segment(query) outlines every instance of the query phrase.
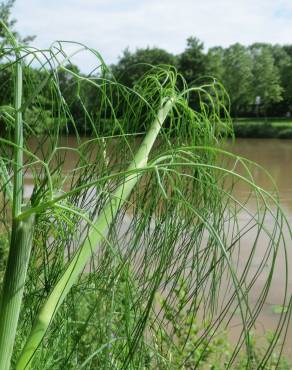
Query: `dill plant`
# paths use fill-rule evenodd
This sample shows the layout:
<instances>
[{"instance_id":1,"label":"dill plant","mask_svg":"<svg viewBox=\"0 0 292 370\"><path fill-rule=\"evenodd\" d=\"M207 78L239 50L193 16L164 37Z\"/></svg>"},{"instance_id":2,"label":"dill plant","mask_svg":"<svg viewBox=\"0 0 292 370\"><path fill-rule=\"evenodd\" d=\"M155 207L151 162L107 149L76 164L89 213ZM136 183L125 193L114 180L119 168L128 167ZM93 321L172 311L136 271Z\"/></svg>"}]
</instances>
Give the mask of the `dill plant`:
<instances>
[{"instance_id":1,"label":"dill plant","mask_svg":"<svg viewBox=\"0 0 292 370\"><path fill-rule=\"evenodd\" d=\"M183 77L171 66L154 67L130 90L117 82L98 53L81 44L70 43L78 49L71 56L65 53L68 42L57 42L45 51L18 44L6 27L11 43L3 56L7 62L2 68L11 70L13 74L15 95L13 104L1 107L1 119L7 129L5 137L0 138L1 202L1 228L9 234L10 247L1 295L0 314L0 370L17 369L121 369L188 368L204 366L215 335L223 326L227 331L237 313L241 323L241 333L224 362L225 368L234 368L242 351L246 354L246 368L254 367L251 334L269 293L275 267L279 258L286 258L286 242L284 228L289 226L279 206L276 193L265 191L254 182L253 169L265 171L255 164L222 150L218 145L233 132L228 114L228 99L222 86L213 79L200 86L187 86ZM257 359L258 368L265 368L288 322L289 311L280 315L278 325L267 348ZM96 57L97 68L92 75L85 76L70 67L70 61L78 51L90 53ZM60 82L60 73L66 73L71 79L76 92L74 102L66 101ZM255 234L249 246L244 266L240 268L242 238L251 231ZM245 201L238 201L233 194L233 188L242 182L251 190ZM252 266L262 234L267 240L260 264L254 271ZM82 120L91 133L90 137L85 135L71 109L73 103L83 111ZM84 94L85 89L95 89L98 98L93 113ZM33 191L28 200L24 195L24 176L32 177ZM256 302L251 303L250 298L257 280L265 276ZM256 210L251 212L246 205L251 196L255 198ZM243 227L238 220L243 211L248 214L249 220ZM282 305L289 306L289 294L285 285ZM188 103L194 98L199 102L196 111ZM42 79L33 78L37 63ZM74 159L74 165L67 166L69 153ZM193 322L200 322L200 330L194 331ZM178 345L181 355L172 360ZM272 220L272 227L266 225L266 220ZM31 145L32 136L38 145ZM285 273L288 280L288 260ZM185 318L187 326L180 321Z\"/></svg>"}]
</instances>

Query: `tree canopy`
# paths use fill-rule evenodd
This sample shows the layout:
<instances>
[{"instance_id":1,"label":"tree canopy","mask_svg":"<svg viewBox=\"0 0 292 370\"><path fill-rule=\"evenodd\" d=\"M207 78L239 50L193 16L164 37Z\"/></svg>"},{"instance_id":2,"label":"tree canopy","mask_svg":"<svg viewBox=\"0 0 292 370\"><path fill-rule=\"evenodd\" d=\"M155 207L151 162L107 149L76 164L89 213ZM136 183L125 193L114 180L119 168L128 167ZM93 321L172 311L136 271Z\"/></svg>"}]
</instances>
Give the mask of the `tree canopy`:
<instances>
[{"instance_id":1,"label":"tree canopy","mask_svg":"<svg viewBox=\"0 0 292 370\"><path fill-rule=\"evenodd\" d=\"M174 66L183 77L188 85L200 83L211 76L223 84L229 95L231 104L231 114L236 117L251 117L256 115L284 117L292 111L292 45L287 45L255 43L249 46L242 45L237 43L228 47L216 46L207 50L202 42L196 36L190 36L186 41L186 47L182 52L176 55L158 47L139 48L133 51L128 48L123 51L117 62L109 68L106 78L114 78L119 82L131 88L136 84L140 77L146 73L152 66L163 65ZM77 124L86 130L90 127L84 114L77 97L82 96L89 113L93 113L99 97L90 85L85 85L75 94L79 86L73 84L71 78L64 71L60 71L59 78L62 92L66 97L72 113ZM13 98L11 87L10 71L6 67L6 61L3 57L5 48L10 45L4 30L0 27L0 105L10 104ZM12 10L15 0L0 1L0 17L8 26L18 41L22 44L32 40L34 36L23 37L15 30L16 20L12 18ZM41 71L30 71L30 75L42 80ZM195 97L190 97L190 103L198 109L198 102ZM50 99L48 92L42 91L40 99ZM77 72L78 66L70 65L68 69ZM32 115L32 111L26 114ZM260 104L255 104L257 100Z\"/></svg>"},{"instance_id":2,"label":"tree canopy","mask_svg":"<svg viewBox=\"0 0 292 370\"><path fill-rule=\"evenodd\" d=\"M15 38L22 43L26 44L27 43L33 40L34 40L35 36L31 36L21 37L20 35L15 29L16 20L12 18L11 19L11 14L13 6L14 6L15 0L7 0L9 1L4 1L0 2L0 18L7 26L12 32ZM3 48L9 44L6 33L2 26L0 24L0 53Z\"/></svg>"}]
</instances>

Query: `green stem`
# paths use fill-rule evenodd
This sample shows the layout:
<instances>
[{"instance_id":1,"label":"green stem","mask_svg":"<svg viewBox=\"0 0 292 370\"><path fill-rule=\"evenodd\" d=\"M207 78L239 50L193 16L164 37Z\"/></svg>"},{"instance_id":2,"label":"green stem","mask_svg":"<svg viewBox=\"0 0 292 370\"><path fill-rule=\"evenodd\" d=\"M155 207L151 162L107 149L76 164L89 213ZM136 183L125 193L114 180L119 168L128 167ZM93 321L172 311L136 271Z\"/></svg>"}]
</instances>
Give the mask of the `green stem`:
<instances>
[{"instance_id":1,"label":"green stem","mask_svg":"<svg viewBox=\"0 0 292 370\"><path fill-rule=\"evenodd\" d=\"M4 30L7 34L14 49L16 59L16 63L14 104L15 117L14 152L14 178L13 195L12 218L14 219L21 213L21 209L23 198L23 132L22 109L23 77L22 72L22 68L21 55L19 51L19 47L17 41L11 32L2 20L0 20L0 23Z\"/></svg>"},{"instance_id":2,"label":"green stem","mask_svg":"<svg viewBox=\"0 0 292 370\"><path fill-rule=\"evenodd\" d=\"M0 309L0 370L9 370L19 316L23 293L30 254L32 242L32 234L34 220L34 216L29 216L25 221L14 221L12 231L9 255L8 261L5 274Z\"/></svg>"},{"instance_id":3,"label":"green stem","mask_svg":"<svg viewBox=\"0 0 292 370\"><path fill-rule=\"evenodd\" d=\"M91 227L86 239L69 263L67 268L40 310L18 361L16 370L29 369L33 355L40 344L56 312L64 300L69 291L78 278L78 277L85 267L92 254L93 250L106 235L108 228L118 211L128 198L132 190L140 177L138 173L129 175L125 178L123 184L118 187L100 215ZM147 167L148 156L160 131L161 126L172 108L175 99L170 98L159 111L157 117L152 124L149 131L144 139L128 170L139 170Z\"/></svg>"},{"instance_id":4,"label":"green stem","mask_svg":"<svg viewBox=\"0 0 292 370\"><path fill-rule=\"evenodd\" d=\"M21 213L23 198L23 133L22 110L22 82L23 82L21 57L16 39L7 28L5 24L1 20L1 23L7 33L15 52L16 60L14 105L15 115L14 158L13 178L12 221L12 225L10 245L8 260L5 273L0 305L0 370L9 370L16 333L25 283L26 276L31 250L34 220L34 216L32 215L21 221L17 220L17 216Z\"/></svg>"},{"instance_id":5,"label":"green stem","mask_svg":"<svg viewBox=\"0 0 292 370\"><path fill-rule=\"evenodd\" d=\"M16 76L15 99L15 135L14 142L18 145L14 149L14 175L13 198L13 206L12 213L13 219L17 217L21 212L21 209L23 197L23 127L21 106L22 98L22 70L21 61L17 61Z\"/></svg>"}]
</instances>

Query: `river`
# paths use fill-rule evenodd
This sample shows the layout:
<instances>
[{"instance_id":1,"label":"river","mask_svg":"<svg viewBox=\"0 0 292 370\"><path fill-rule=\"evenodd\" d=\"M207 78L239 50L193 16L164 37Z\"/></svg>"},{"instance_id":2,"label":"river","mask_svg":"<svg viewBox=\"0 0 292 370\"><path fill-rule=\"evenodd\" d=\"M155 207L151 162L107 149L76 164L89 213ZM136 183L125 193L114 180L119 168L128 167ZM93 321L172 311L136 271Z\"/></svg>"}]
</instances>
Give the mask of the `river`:
<instances>
[{"instance_id":1,"label":"river","mask_svg":"<svg viewBox=\"0 0 292 370\"><path fill-rule=\"evenodd\" d=\"M285 213L290 225L292 225L292 140L264 139L237 139L233 144L229 143L227 147L230 151L253 161L264 167L272 176L278 189L281 206ZM283 288L285 280L284 257L276 266L273 279L272 288L268 296L267 301L260 316L257 327L257 332L264 334L275 327L279 316L275 311L275 305L280 304L283 294ZM264 175L263 171L254 171L255 182L266 189L272 190L272 186L267 176ZM292 360L292 325L290 324L286 339L284 353ZM292 250L291 235L289 235L289 231L285 228L285 236L288 242L287 245L288 259L290 262L290 269L292 264ZM235 194L237 199L242 200L246 198L245 189L238 188ZM292 293L292 279L290 274L288 281L288 292ZM265 240L260 240L259 252L265 249ZM246 222L246 215L242 215L242 223ZM249 203L250 208L254 207L252 198ZM255 289L253 299L257 301L257 294ZM270 226L272 229L273 220L269 220ZM258 253L259 261L262 253Z\"/></svg>"}]
</instances>

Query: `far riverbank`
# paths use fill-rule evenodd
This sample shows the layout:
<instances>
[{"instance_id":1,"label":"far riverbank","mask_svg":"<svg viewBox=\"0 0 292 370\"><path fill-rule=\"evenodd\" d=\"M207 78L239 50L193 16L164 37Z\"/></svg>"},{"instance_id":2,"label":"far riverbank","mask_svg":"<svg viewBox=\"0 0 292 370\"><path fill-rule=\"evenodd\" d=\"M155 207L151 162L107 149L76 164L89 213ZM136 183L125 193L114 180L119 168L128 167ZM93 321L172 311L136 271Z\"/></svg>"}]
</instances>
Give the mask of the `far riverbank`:
<instances>
[{"instance_id":1,"label":"far riverbank","mask_svg":"<svg viewBox=\"0 0 292 370\"><path fill-rule=\"evenodd\" d=\"M239 138L263 138L286 139L292 139L292 118L234 118L233 120L234 130L235 136Z\"/></svg>"}]
</instances>

